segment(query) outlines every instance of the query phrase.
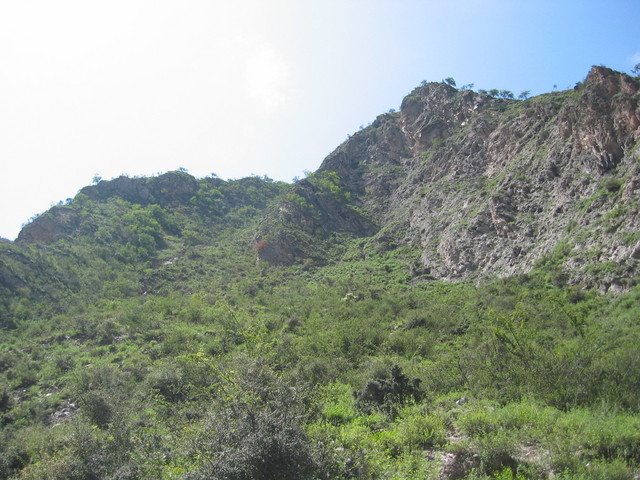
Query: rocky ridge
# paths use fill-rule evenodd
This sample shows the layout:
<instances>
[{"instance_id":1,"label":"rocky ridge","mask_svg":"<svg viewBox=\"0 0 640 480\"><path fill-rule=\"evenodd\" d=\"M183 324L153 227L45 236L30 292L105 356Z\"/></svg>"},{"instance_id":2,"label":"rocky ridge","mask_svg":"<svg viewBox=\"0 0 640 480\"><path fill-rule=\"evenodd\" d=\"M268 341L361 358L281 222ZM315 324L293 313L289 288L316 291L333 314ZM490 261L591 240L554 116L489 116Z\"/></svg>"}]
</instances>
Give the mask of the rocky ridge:
<instances>
[{"instance_id":1,"label":"rocky ridge","mask_svg":"<svg viewBox=\"0 0 640 480\"><path fill-rule=\"evenodd\" d=\"M623 279L639 274L640 242L640 218L638 214L640 116L638 79L603 67L593 67L585 81L568 91L554 92L523 100L500 99L470 91L460 91L444 83L433 83L417 88L403 100L400 112L381 115L368 127L354 134L325 159L315 176L334 172L342 197L331 204L320 200L329 193L311 187L318 178L297 182L292 191L304 201L284 200L266 219L256 238L264 240L260 258L279 264L317 256L308 236L326 239L343 232L369 238L390 248L401 245L414 245L421 252L414 268L416 275L448 281L526 273L542 262L555 261L561 274L574 283L595 283L604 290L623 288Z\"/></svg>"},{"instance_id":2,"label":"rocky ridge","mask_svg":"<svg viewBox=\"0 0 640 480\"><path fill-rule=\"evenodd\" d=\"M187 173L180 171L173 171L155 177L143 178L131 178L124 175L110 181L101 181L95 185L82 188L74 200L80 202L84 198L91 200L104 201L110 198L118 198L139 205L159 204L164 205L176 205L188 203L200 186L196 179ZM50 244L63 237L72 235L81 225L83 218L77 211L58 205L45 212L23 228L17 238L17 243L31 243Z\"/></svg>"},{"instance_id":3,"label":"rocky ridge","mask_svg":"<svg viewBox=\"0 0 640 480\"><path fill-rule=\"evenodd\" d=\"M625 289L625 281L640 274L640 222L638 194L640 190L640 133L639 80L604 67L593 67L586 79L571 90L554 92L523 100L498 98L468 90L458 90L445 83L430 83L417 88L403 100L400 111L381 115L369 126L355 133L324 160L318 171L295 183L274 207L265 214L253 242L259 260L277 264L331 261L330 250L345 239L358 237L374 249L363 248L362 256L409 245L417 254L406 260L416 280L460 280L524 274L541 264L552 264L564 282L595 285L604 291ZM150 178L119 178L83 188L75 200L103 201L116 197L136 205L187 206L200 189L199 181L181 171ZM51 209L23 228L16 243L50 244L85 229L80 211L59 206Z\"/></svg>"}]
</instances>

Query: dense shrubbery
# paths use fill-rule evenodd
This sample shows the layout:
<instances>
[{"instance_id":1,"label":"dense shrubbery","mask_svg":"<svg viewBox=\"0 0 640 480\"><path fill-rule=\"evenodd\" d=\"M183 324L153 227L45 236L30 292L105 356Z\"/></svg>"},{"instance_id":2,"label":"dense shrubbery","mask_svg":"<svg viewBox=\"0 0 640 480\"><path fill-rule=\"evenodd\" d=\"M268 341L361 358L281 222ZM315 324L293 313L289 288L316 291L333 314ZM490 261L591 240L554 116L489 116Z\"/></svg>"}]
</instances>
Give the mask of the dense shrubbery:
<instances>
[{"instance_id":1,"label":"dense shrubbery","mask_svg":"<svg viewBox=\"0 0 640 480\"><path fill-rule=\"evenodd\" d=\"M313 454L312 446L304 429L305 412L303 395L299 389L281 380L266 366L251 358L241 358L235 361L239 364L240 371L235 371L232 378L225 379L217 385L215 398L206 414L202 427L195 436L190 454L197 458L197 466L185 477L191 479L219 479L240 480L247 479L276 480L284 478L313 478L321 469Z\"/></svg>"},{"instance_id":2,"label":"dense shrubbery","mask_svg":"<svg viewBox=\"0 0 640 480\"><path fill-rule=\"evenodd\" d=\"M416 253L410 250L364 251L376 246L346 239L337 250L342 261L315 270L304 266L281 268L257 263L251 243L256 213L284 188L263 178L235 184L209 178L190 201L189 211L155 206L134 206L122 201L101 203L83 198L68 208L82 208L94 227L41 250L7 245L9 267L30 288L5 286L2 295L0 357L0 478L55 479L123 479L420 478L529 479L550 477L566 479L633 478L640 465L638 320L640 287L614 298L560 284L554 262L543 262L530 276L481 284L412 283L408 265ZM330 177L319 187L330 188L334 179Z\"/></svg>"}]
</instances>

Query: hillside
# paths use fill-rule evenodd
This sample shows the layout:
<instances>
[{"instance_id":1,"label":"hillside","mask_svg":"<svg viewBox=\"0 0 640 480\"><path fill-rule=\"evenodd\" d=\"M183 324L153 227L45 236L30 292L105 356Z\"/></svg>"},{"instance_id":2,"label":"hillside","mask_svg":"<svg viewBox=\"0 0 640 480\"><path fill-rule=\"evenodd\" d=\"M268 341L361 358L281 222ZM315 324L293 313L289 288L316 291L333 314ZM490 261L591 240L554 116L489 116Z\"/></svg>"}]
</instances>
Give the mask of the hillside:
<instances>
[{"instance_id":1,"label":"hillside","mask_svg":"<svg viewBox=\"0 0 640 480\"><path fill-rule=\"evenodd\" d=\"M624 289L625 279L637 275L640 254L638 209L640 117L638 80L602 67L594 67L584 82L569 91L555 92L524 100L497 98L471 91L460 91L444 83L431 83L418 88L405 98L400 112L381 115L368 127L358 132L333 152L311 178L299 183L259 233L266 243L261 256L271 261L287 263L300 258L326 257L315 253L318 247L311 239L301 240L298 226L313 237L319 230L325 238L336 232L369 238L384 249L408 244L420 250L413 270L433 279L454 280L511 276L531 271L535 265L551 256L573 284L597 285L602 291ZM283 237L290 223L293 233Z\"/></svg>"},{"instance_id":2,"label":"hillside","mask_svg":"<svg viewBox=\"0 0 640 480\"><path fill-rule=\"evenodd\" d=\"M405 98L400 111L383 114L338 146L317 171L291 185L264 177L225 180L212 176L198 180L182 170L147 178L122 177L85 187L73 199L50 209L24 227L16 241L0 243L0 479L438 479L635 479L640 473L639 259L640 79L597 66L574 89L516 101L433 82L418 87Z\"/></svg>"}]
</instances>

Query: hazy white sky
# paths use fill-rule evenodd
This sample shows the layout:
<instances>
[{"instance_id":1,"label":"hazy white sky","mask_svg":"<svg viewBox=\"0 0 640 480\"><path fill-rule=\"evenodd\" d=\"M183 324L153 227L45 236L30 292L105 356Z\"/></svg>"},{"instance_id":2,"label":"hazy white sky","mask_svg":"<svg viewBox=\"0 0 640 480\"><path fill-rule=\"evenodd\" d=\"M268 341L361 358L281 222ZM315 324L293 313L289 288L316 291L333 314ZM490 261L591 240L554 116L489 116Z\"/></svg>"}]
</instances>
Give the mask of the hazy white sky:
<instances>
[{"instance_id":1,"label":"hazy white sky","mask_svg":"<svg viewBox=\"0 0 640 480\"><path fill-rule=\"evenodd\" d=\"M92 181L95 173L108 180L121 174L148 175L183 167L198 178L214 173L225 179L257 174L286 181L318 168L324 157L353 132L390 108L398 108L402 98L423 80L437 81L452 75L459 85L474 82L475 88L529 90L534 94L571 87L586 75L591 65L602 64L627 73L640 59L640 0L459 0L455 2L428 0L185 0L0 0L0 236L13 239L26 219L67 198Z\"/></svg>"}]
</instances>

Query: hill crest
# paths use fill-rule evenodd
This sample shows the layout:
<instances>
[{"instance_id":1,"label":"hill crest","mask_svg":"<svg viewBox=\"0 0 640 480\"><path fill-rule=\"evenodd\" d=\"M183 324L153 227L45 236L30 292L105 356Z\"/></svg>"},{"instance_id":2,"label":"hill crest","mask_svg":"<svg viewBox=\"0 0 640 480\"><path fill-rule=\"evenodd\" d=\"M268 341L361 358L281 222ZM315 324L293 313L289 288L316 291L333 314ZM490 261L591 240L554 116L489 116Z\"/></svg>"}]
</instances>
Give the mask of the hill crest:
<instances>
[{"instance_id":1,"label":"hill crest","mask_svg":"<svg viewBox=\"0 0 640 480\"><path fill-rule=\"evenodd\" d=\"M569 91L554 92L523 100L496 98L471 91L460 91L444 83L433 83L417 88L403 100L400 112L381 115L367 128L353 135L325 159L315 176L335 174L334 183L344 191L342 205L373 223L362 231L352 217L334 213L316 200L328 195L299 181L292 191L319 210L317 218L334 218L333 226L309 221L310 215L293 202L284 201L258 235L266 240L262 258L278 262L291 262L291 252L314 258L313 247L301 253L299 236L281 234L295 224L312 236L320 230L325 237L344 231L364 237L377 230L372 240L388 246L413 245L421 251L415 270L429 277L450 280L524 274L551 255L575 283L590 282L596 272L601 288L617 288L621 278L637 275L640 246L637 196L640 185L637 143L640 139L639 80L603 67L593 67L585 81Z\"/></svg>"},{"instance_id":2,"label":"hill crest","mask_svg":"<svg viewBox=\"0 0 640 480\"><path fill-rule=\"evenodd\" d=\"M549 261L570 283L596 285L602 290L624 288L624 281L639 274L640 242L640 218L638 213L640 116L638 79L603 67L593 67L584 81L571 90L549 93L523 100L499 98L469 90L458 90L444 82L421 85L404 98L400 111L381 115L369 126L352 135L323 161L318 171L290 186L271 209L265 210L252 241L257 247L258 259L276 264L290 264L302 261L319 264L340 260L327 252L347 238L361 238L380 251L410 246L416 254L406 262L417 279L463 280L522 274ZM175 209L192 206L203 183L180 171L149 178L119 178L82 189L74 201L105 201L114 197L142 206L155 204ZM56 206L23 228L16 242L20 244L49 244L83 229L80 211Z\"/></svg>"}]
</instances>

